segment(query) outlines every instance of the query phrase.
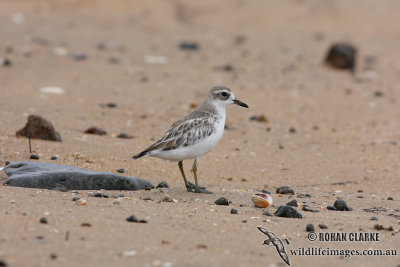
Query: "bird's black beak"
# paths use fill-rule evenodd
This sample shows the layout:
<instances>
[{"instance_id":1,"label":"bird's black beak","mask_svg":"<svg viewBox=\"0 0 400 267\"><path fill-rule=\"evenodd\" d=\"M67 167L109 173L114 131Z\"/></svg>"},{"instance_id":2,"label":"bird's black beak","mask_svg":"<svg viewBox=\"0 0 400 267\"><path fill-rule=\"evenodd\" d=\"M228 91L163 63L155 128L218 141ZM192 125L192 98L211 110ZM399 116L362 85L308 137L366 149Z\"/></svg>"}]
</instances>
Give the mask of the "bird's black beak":
<instances>
[{"instance_id":1,"label":"bird's black beak","mask_svg":"<svg viewBox=\"0 0 400 267\"><path fill-rule=\"evenodd\" d=\"M238 105L242 107L248 108L248 105L235 98L233 101L233 103Z\"/></svg>"}]
</instances>

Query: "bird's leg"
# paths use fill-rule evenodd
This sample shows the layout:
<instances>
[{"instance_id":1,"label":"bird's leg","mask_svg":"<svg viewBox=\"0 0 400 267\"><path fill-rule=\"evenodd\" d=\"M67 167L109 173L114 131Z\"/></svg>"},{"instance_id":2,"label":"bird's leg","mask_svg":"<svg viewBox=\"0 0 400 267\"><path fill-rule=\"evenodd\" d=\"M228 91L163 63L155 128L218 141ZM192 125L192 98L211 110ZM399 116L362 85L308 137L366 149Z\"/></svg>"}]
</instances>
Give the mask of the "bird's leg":
<instances>
[{"instance_id":1,"label":"bird's leg","mask_svg":"<svg viewBox=\"0 0 400 267\"><path fill-rule=\"evenodd\" d=\"M184 162L180 161L179 160L178 165L184 180L185 186L188 192L192 192L191 191L189 187L188 184L183 168L183 163Z\"/></svg>"},{"instance_id":2,"label":"bird's leg","mask_svg":"<svg viewBox=\"0 0 400 267\"><path fill-rule=\"evenodd\" d=\"M197 172L197 164L198 158L195 158L192 169L194 175L195 183L195 191L196 193L200 193L199 186L198 187Z\"/></svg>"}]
</instances>

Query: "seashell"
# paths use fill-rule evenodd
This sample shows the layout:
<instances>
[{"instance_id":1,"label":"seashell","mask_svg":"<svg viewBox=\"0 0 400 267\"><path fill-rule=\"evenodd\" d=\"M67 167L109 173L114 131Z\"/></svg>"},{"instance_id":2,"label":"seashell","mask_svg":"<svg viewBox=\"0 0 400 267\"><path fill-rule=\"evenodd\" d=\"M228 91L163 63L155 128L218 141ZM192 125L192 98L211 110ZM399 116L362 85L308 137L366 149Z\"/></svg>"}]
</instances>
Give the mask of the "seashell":
<instances>
[{"instance_id":1,"label":"seashell","mask_svg":"<svg viewBox=\"0 0 400 267\"><path fill-rule=\"evenodd\" d=\"M252 196L252 200L254 204L256 207L265 208L271 205L273 201L272 202L272 198L268 195L263 193L256 193Z\"/></svg>"},{"instance_id":2,"label":"seashell","mask_svg":"<svg viewBox=\"0 0 400 267\"><path fill-rule=\"evenodd\" d=\"M78 205L86 205L86 200L84 199L80 199L74 202Z\"/></svg>"}]
</instances>

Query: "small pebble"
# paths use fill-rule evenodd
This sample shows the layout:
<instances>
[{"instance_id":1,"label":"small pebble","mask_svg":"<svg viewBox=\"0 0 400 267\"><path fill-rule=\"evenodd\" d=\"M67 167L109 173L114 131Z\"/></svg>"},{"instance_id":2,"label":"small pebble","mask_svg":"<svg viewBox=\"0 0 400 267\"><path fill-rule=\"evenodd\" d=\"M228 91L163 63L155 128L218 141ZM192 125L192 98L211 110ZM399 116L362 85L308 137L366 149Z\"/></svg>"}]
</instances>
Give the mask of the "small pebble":
<instances>
[{"instance_id":1,"label":"small pebble","mask_svg":"<svg viewBox=\"0 0 400 267\"><path fill-rule=\"evenodd\" d=\"M393 197L388 197L387 200L393 200Z\"/></svg>"},{"instance_id":2,"label":"small pebble","mask_svg":"<svg viewBox=\"0 0 400 267\"><path fill-rule=\"evenodd\" d=\"M364 197L360 195L361 196L357 196L357 198L364 198Z\"/></svg>"},{"instance_id":3,"label":"small pebble","mask_svg":"<svg viewBox=\"0 0 400 267\"><path fill-rule=\"evenodd\" d=\"M260 191L265 194L269 194L270 196L271 192L269 191L264 189Z\"/></svg>"},{"instance_id":4,"label":"small pebble","mask_svg":"<svg viewBox=\"0 0 400 267\"><path fill-rule=\"evenodd\" d=\"M287 186L281 186L277 188L276 193L279 194L290 194L294 195L295 194L294 191L291 187Z\"/></svg>"},{"instance_id":5,"label":"small pebble","mask_svg":"<svg viewBox=\"0 0 400 267\"><path fill-rule=\"evenodd\" d=\"M139 220L133 215L132 215L130 216L126 219L128 222L144 223L147 223L147 220L141 219L143 220Z\"/></svg>"},{"instance_id":6,"label":"small pebble","mask_svg":"<svg viewBox=\"0 0 400 267\"><path fill-rule=\"evenodd\" d=\"M237 211L239 210L232 208L230 212L232 214L236 214L239 212Z\"/></svg>"},{"instance_id":7,"label":"small pebble","mask_svg":"<svg viewBox=\"0 0 400 267\"><path fill-rule=\"evenodd\" d=\"M343 199L338 199L334 202L334 206L337 210L342 211L349 211L349 208L346 203Z\"/></svg>"},{"instance_id":8,"label":"small pebble","mask_svg":"<svg viewBox=\"0 0 400 267\"><path fill-rule=\"evenodd\" d=\"M363 193L363 190L360 189L356 192L360 193Z\"/></svg>"},{"instance_id":9,"label":"small pebble","mask_svg":"<svg viewBox=\"0 0 400 267\"><path fill-rule=\"evenodd\" d=\"M268 120L265 115L253 115L250 117L250 121L254 121L267 123L268 121Z\"/></svg>"},{"instance_id":10,"label":"small pebble","mask_svg":"<svg viewBox=\"0 0 400 267\"><path fill-rule=\"evenodd\" d=\"M73 201L77 201L81 198L78 197L75 197L71 200Z\"/></svg>"},{"instance_id":11,"label":"small pebble","mask_svg":"<svg viewBox=\"0 0 400 267\"><path fill-rule=\"evenodd\" d=\"M267 211L265 211L261 214L267 216L272 216L272 214L271 214Z\"/></svg>"},{"instance_id":12,"label":"small pebble","mask_svg":"<svg viewBox=\"0 0 400 267\"><path fill-rule=\"evenodd\" d=\"M57 259L57 255L55 253L51 253L50 255L50 259L54 260ZM1 267L1 264L0 266Z\"/></svg>"},{"instance_id":13,"label":"small pebble","mask_svg":"<svg viewBox=\"0 0 400 267\"><path fill-rule=\"evenodd\" d=\"M0 66L3 66L8 67L12 65L11 61L9 59L5 58L0 58Z\"/></svg>"},{"instance_id":14,"label":"small pebble","mask_svg":"<svg viewBox=\"0 0 400 267\"><path fill-rule=\"evenodd\" d=\"M319 224L319 228L322 229L327 229L328 227L324 224Z\"/></svg>"},{"instance_id":15,"label":"small pebble","mask_svg":"<svg viewBox=\"0 0 400 267\"><path fill-rule=\"evenodd\" d=\"M197 50L199 49L199 45L195 42L181 42L179 45L180 49L183 50L190 50L192 51Z\"/></svg>"},{"instance_id":16,"label":"small pebble","mask_svg":"<svg viewBox=\"0 0 400 267\"><path fill-rule=\"evenodd\" d=\"M2 260L0 260L0 267L7 267L8 266L6 262Z\"/></svg>"},{"instance_id":17,"label":"small pebble","mask_svg":"<svg viewBox=\"0 0 400 267\"><path fill-rule=\"evenodd\" d=\"M107 107L112 108L116 108L117 106L117 104L113 102L108 102L106 105Z\"/></svg>"},{"instance_id":18,"label":"small pebble","mask_svg":"<svg viewBox=\"0 0 400 267\"><path fill-rule=\"evenodd\" d=\"M58 159L57 156L51 156L51 160L57 160Z\"/></svg>"},{"instance_id":19,"label":"small pebble","mask_svg":"<svg viewBox=\"0 0 400 267\"><path fill-rule=\"evenodd\" d=\"M289 133L296 133L296 129L292 127L289 129Z\"/></svg>"},{"instance_id":20,"label":"small pebble","mask_svg":"<svg viewBox=\"0 0 400 267\"><path fill-rule=\"evenodd\" d=\"M286 205L294 207L298 207L298 204L296 199L294 199L292 200L286 204Z\"/></svg>"},{"instance_id":21,"label":"small pebble","mask_svg":"<svg viewBox=\"0 0 400 267\"><path fill-rule=\"evenodd\" d=\"M49 223L48 222L46 218L44 217L43 216L40 220L40 223L45 224Z\"/></svg>"},{"instance_id":22,"label":"small pebble","mask_svg":"<svg viewBox=\"0 0 400 267\"><path fill-rule=\"evenodd\" d=\"M281 205L275 213L274 215L279 217L296 218L302 218L302 216L297 210L292 207L285 205Z\"/></svg>"},{"instance_id":23,"label":"small pebble","mask_svg":"<svg viewBox=\"0 0 400 267\"><path fill-rule=\"evenodd\" d=\"M113 193L111 197L114 198L121 198L125 197L125 195L120 193L114 193L114 195Z\"/></svg>"},{"instance_id":24,"label":"small pebble","mask_svg":"<svg viewBox=\"0 0 400 267\"><path fill-rule=\"evenodd\" d=\"M89 134L101 135L105 135L107 134L106 131L103 130L97 127L91 127L89 128L83 132Z\"/></svg>"},{"instance_id":25,"label":"small pebble","mask_svg":"<svg viewBox=\"0 0 400 267\"><path fill-rule=\"evenodd\" d=\"M377 221L378 221L378 218L376 216L372 216L370 219L370 220Z\"/></svg>"},{"instance_id":26,"label":"small pebble","mask_svg":"<svg viewBox=\"0 0 400 267\"><path fill-rule=\"evenodd\" d=\"M310 207L308 205L304 204L302 208L303 211L312 212L314 212L314 210Z\"/></svg>"},{"instance_id":27,"label":"small pebble","mask_svg":"<svg viewBox=\"0 0 400 267\"><path fill-rule=\"evenodd\" d=\"M117 135L117 138L126 139L133 139L134 137L134 136L126 134L127 133L121 133Z\"/></svg>"},{"instance_id":28,"label":"small pebble","mask_svg":"<svg viewBox=\"0 0 400 267\"><path fill-rule=\"evenodd\" d=\"M334 43L330 48L325 60L326 63L335 68L340 69L348 69L352 71L354 71L355 66L356 62L356 52L357 54L356 48L350 45L342 43Z\"/></svg>"},{"instance_id":29,"label":"small pebble","mask_svg":"<svg viewBox=\"0 0 400 267\"><path fill-rule=\"evenodd\" d=\"M229 201L224 197L221 197L215 201L215 204L218 205L229 205Z\"/></svg>"},{"instance_id":30,"label":"small pebble","mask_svg":"<svg viewBox=\"0 0 400 267\"><path fill-rule=\"evenodd\" d=\"M156 187L157 188L170 188L168 184L166 183L168 182L163 181L159 183Z\"/></svg>"},{"instance_id":31,"label":"small pebble","mask_svg":"<svg viewBox=\"0 0 400 267\"><path fill-rule=\"evenodd\" d=\"M101 193L95 193L89 196L95 197L104 198L109 198L109 196L105 194Z\"/></svg>"},{"instance_id":32,"label":"small pebble","mask_svg":"<svg viewBox=\"0 0 400 267\"><path fill-rule=\"evenodd\" d=\"M118 171L116 172L121 173L125 173L125 169L124 168L120 168L116 170Z\"/></svg>"},{"instance_id":33,"label":"small pebble","mask_svg":"<svg viewBox=\"0 0 400 267\"><path fill-rule=\"evenodd\" d=\"M306 225L306 231L309 232L315 232L315 229L313 224L310 223Z\"/></svg>"},{"instance_id":34,"label":"small pebble","mask_svg":"<svg viewBox=\"0 0 400 267\"><path fill-rule=\"evenodd\" d=\"M31 154L30 157L30 159L39 160L40 159L39 155L33 154Z\"/></svg>"},{"instance_id":35,"label":"small pebble","mask_svg":"<svg viewBox=\"0 0 400 267\"><path fill-rule=\"evenodd\" d=\"M82 223L81 226L84 227L90 227L93 226L89 223Z\"/></svg>"},{"instance_id":36,"label":"small pebble","mask_svg":"<svg viewBox=\"0 0 400 267\"><path fill-rule=\"evenodd\" d=\"M82 61L87 59L87 55L83 53L77 53L73 55L73 59L76 61Z\"/></svg>"}]
</instances>

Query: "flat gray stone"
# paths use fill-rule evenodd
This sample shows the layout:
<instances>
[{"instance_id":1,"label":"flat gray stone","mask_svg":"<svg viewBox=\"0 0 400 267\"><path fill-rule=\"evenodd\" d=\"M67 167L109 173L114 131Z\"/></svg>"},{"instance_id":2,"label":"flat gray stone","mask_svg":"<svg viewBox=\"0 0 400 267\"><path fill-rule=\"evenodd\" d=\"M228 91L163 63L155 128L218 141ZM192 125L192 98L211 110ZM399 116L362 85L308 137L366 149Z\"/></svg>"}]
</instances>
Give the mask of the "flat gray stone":
<instances>
[{"instance_id":1,"label":"flat gray stone","mask_svg":"<svg viewBox=\"0 0 400 267\"><path fill-rule=\"evenodd\" d=\"M51 189L64 188L68 190L98 190L102 189L109 190L140 190L154 187L150 182L140 178L123 176L105 172L97 172L72 166L37 162L12 162L3 169L9 177L4 183L9 186L13 186L34 188Z\"/></svg>"}]
</instances>

